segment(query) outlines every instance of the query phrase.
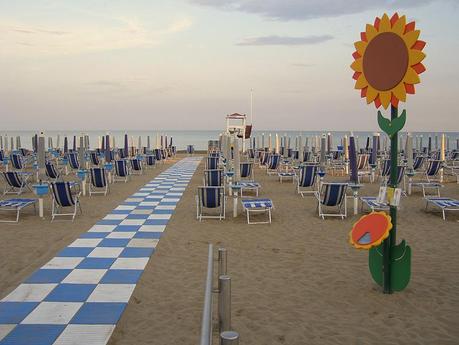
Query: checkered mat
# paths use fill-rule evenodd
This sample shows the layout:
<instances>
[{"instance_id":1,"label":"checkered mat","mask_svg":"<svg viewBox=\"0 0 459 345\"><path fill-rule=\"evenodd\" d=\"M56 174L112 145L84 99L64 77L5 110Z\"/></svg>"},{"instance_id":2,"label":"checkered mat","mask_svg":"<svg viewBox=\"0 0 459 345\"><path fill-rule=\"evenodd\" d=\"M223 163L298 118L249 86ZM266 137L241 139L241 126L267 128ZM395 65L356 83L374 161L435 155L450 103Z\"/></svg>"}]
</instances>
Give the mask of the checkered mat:
<instances>
[{"instance_id":1,"label":"checkered mat","mask_svg":"<svg viewBox=\"0 0 459 345\"><path fill-rule=\"evenodd\" d=\"M181 197L201 160L199 157L190 157L182 160L162 173L126 200L42 267L33 273L28 279L0 301L0 344L29 345L62 345L66 344L97 345L106 345L127 304L140 277Z\"/></svg>"}]
</instances>

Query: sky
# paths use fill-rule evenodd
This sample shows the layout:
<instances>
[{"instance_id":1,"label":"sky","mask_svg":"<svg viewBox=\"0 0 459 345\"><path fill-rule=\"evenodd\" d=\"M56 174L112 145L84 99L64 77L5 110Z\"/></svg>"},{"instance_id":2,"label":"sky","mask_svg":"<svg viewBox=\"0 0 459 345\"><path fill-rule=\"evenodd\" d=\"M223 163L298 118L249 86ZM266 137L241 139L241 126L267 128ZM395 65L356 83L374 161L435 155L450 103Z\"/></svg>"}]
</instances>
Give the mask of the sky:
<instances>
[{"instance_id":1,"label":"sky","mask_svg":"<svg viewBox=\"0 0 459 345\"><path fill-rule=\"evenodd\" d=\"M352 79L353 43L359 40L361 31L379 15L396 12L417 22L417 28L421 30L421 39L427 42L424 63L427 69L421 76L421 83L400 107L407 110L406 131L459 131L459 120L456 102L459 92L459 71L457 60L459 53L459 27L457 23L459 0L146 0L0 0L0 130L83 129L111 130L222 129L225 125L225 115L236 112L250 114L250 90L253 89L253 126L259 130L377 130L376 108L361 99Z\"/></svg>"}]
</instances>

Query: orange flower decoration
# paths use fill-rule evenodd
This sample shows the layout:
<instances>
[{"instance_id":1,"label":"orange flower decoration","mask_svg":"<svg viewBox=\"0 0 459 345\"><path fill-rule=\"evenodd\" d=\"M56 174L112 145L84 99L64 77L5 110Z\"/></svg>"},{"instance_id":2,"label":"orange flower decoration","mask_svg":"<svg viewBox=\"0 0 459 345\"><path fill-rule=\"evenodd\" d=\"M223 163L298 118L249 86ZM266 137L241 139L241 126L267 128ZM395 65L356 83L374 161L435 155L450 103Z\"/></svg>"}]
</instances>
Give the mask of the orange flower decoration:
<instances>
[{"instance_id":1,"label":"orange flower decoration","mask_svg":"<svg viewBox=\"0 0 459 345\"><path fill-rule=\"evenodd\" d=\"M399 101L405 102L407 94L415 94L415 84L420 83L419 75L425 71L425 66L421 63L426 56L422 51L426 43L418 39L420 35L420 30L415 30L415 22L406 23L406 16L399 17L396 12L390 19L387 14L375 19L374 25L367 24L365 32L361 32L361 41L354 43L356 50L353 54L355 60L350 67L355 71L353 77L356 81L355 88L361 90L361 97L366 98L367 104L374 102L377 109L382 105L386 110L390 104L397 108Z\"/></svg>"},{"instance_id":2,"label":"orange flower decoration","mask_svg":"<svg viewBox=\"0 0 459 345\"><path fill-rule=\"evenodd\" d=\"M373 212L369 214L361 217L354 225L350 233L350 243L355 247L359 249L369 249L372 247L380 245L384 239L385 239L389 236L389 232L392 228L391 217L384 212Z\"/></svg>"}]
</instances>

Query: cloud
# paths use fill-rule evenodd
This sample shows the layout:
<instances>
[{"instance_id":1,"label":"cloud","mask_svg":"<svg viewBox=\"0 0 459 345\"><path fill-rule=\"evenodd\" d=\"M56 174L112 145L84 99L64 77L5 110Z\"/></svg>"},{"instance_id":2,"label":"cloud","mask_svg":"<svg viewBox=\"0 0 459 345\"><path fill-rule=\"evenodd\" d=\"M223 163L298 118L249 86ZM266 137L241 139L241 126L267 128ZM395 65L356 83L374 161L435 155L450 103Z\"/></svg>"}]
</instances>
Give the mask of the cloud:
<instances>
[{"instance_id":1,"label":"cloud","mask_svg":"<svg viewBox=\"0 0 459 345\"><path fill-rule=\"evenodd\" d=\"M333 36L328 35L314 36L304 36L300 37L284 36L279 36L274 35L268 36L245 38L236 45L247 46L277 46L281 45L286 46L307 45L311 45L321 43L333 39Z\"/></svg>"},{"instance_id":2,"label":"cloud","mask_svg":"<svg viewBox=\"0 0 459 345\"><path fill-rule=\"evenodd\" d=\"M190 18L183 18L172 21L162 29L150 30L139 21L127 18L112 18L112 22L108 24L103 24L96 22L82 26L69 25L62 27L45 27L27 23L4 20L0 22L0 37L2 37L2 50L0 50L0 56L35 56L70 55L90 52L134 48L151 47L159 44L169 35L186 30L193 24Z\"/></svg>"},{"instance_id":3,"label":"cloud","mask_svg":"<svg viewBox=\"0 0 459 345\"><path fill-rule=\"evenodd\" d=\"M434 2L435 0L336 0L189 0L194 3L217 8L228 11L238 11L256 14L269 18L282 21L295 20L304 20L323 17L330 17L358 13L368 10L377 9L395 9L415 7Z\"/></svg>"}]
</instances>

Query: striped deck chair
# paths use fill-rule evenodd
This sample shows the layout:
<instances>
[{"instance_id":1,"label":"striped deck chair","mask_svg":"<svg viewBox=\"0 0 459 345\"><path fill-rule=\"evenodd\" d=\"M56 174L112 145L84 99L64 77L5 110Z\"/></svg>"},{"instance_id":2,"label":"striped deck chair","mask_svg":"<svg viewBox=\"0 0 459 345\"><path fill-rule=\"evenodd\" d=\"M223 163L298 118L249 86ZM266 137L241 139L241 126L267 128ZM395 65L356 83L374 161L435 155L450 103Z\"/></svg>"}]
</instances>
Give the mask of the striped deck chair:
<instances>
[{"instance_id":1,"label":"striped deck chair","mask_svg":"<svg viewBox=\"0 0 459 345\"><path fill-rule=\"evenodd\" d=\"M163 164L164 162L164 161L162 157L161 149L154 149L154 153L156 161L160 162L161 160Z\"/></svg>"},{"instance_id":2,"label":"striped deck chair","mask_svg":"<svg viewBox=\"0 0 459 345\"><path fill-rule=\"evenodd\" d=\"M28 180L32 174L30 173L26 173L15 171L10 171L8 172L2 172L5 182L6 182L4 190L3 195L10 194L14 194L21 195L25 188L32 192L28 184Z\"/></svg>"},{"instance_id":3,"label":"striped deck chair","mask_svg":"<svg viewBox=\"0 0 459 345\"><path fill-rule=\"evenodd\" d=\"M109 185L105 168L93 167L89 170L90 179L89 190L90 197L93 194L102 194L106 195L109 191Z\"/></svg>"},{"instance_id":4,"label":"striped deck chair","mask_svg":"<svg viewBox=\"0 0 459 345\"><path fill-rule=\"evenodd\" d=\"M246 211L247 219L247 224L270 224L272 221L272 210L274 206L271 199L241 199L242 207ZM268 218L267 221L260 221L256 222L250 221L250 215L259 213L266 213Z\"/></svg>"},{"instance_id":5,"label":"striped deck chair","mask_svg":"<svg viewBox=\"0 0 459 345\"><path fill-rule=\"evenodd\" d=\"M446 197L439 197L427 196L429 197L425 197L426 203L425 210L427 210L429 205L432 205L441 209L442 213L443 220L446 220L446 211L459 211L459 200Z\"/></svg>"},{"instance_id":6,"label":"striped deck chair","mask_svg":"<svg viewBox=\"0 0 459 345\"><path fill-rule=\"evenodd\" d=\"M23 171L25 167L24 158L21 154L16 153L12 153L10 156L10 158L13 169L21 171Z\"/></svg>"},{"instance_id":7,"label":"striped deck chair","mask_svg":"<svg viewBox=\"0 0 459 345\"><path fill-rule=\"evenodd\" d=\"M192 155L194 152L194 146L192 145L187 145L187 149L186 150L187 154Z\"/></svg>"},{"instance_id":8,"label":"striped deck chair","mask_svg":"<svg viewBox=\"0 0 459 345\"><path fill-rule=\"evenodd\" d=\"M386 203L378 202L378 197L369 196L367 197L360 197L361 203L361 209L362 213L364 211L364 207L365 205L372 211L388 211L390 210L390 206Z\"/></svg>"},{"instance_id":9,"label":"striped deck chair","mask_svg":"<svg viewBox=\"0 0 459 345\"><path fill-rule=\"evenodd\" d=\"M240 196L243 197L243 192L246 191L254 191L257 197L258 197L259 193L259 189L261 188L261 184L257 182L248 180L246 181L240 181L238 182L238 186L240 186Z\"/></svg>"},{"instance_id":10,"label":"striped deck chair","mask_svg":"<svg viewBox=\"0 0 459 345\"><path fill-rule=\"evenodd\" d=\"M297 179L297 193L304 197L304 194L309 193L315 194L316 190L316 181L318 166L316 165L303 165L299 167L299 175Z\"/></svg>"},{"instance_id":11,"label":"striped deck chair","mask_svg":"<svg viewBox=\"0 0 459 345\"><path fill-rule=\"evenodd\" d=\"M255 158L255 150L251 148L248 148L246 152L247 152L247 158L250 160L254 160Z\"/></svg>"},{"instance_id":12,"label":"striped deck chair","mask_svg":"<svg viewBox=\"0 0 459 345\"><path fill-rule=\"evenodd\" d=\"M61 178L61 174L60 172L52 162L49 161L45 163L45 171L46 175L50 181L51 180L55 181Z\"/></svg>"},{"instance_id":13,"label":"striped deck chair","mask_svg":"<svg viewBox=\"0 0 459 345\"><path fill-rule=\"evenodd\" d=\"M311 162L313 156L311 151L304 151L303 154L303 162Z\"/></svg>"},{"instance_id":14,"label":"striped deck chair","mask_svg":"<svg viewBox=\"0 0 459 345\"><path fill-rule=\"evenodd\" d=\"M127 158L127 153L124 149L123 147L122 149L118 149L118 155L119 159L123 159Z\"/></svg>"},{"instance_id":15,"label":"striped deck chair","mask_svg":"<svg viewBox=\"0 0 459 345\"><path fill-rule=\"evenodd\" d=\"M260 162L259 166L262 167L266 167L270 159L271 154L269 152L263 151L260 154Z\"/></svg>"},{"instance_id":16,"label":"striped deck chair","mask_svg":"<svg viewBox=\"0 0 459 345\"><path fill-rule=\"evenodd\" d=\"M390 159L385 159L383 162L381 167L379 176L382 178L382 182L385 183L390 176L391 163Z\"/></svg>"},{"instance_id":17,"label":"striped deck chair","mask_svg":"<svg viewBox=\"0 0 459 345\"><path fill-rule=\"evenodd\" d=\"M116 183L116 181L121 181L128 182L129 178L129 171L126 160L116 160L115 163L115 174L113 179Z\"/></svg>"},{"instance_id":18,"label":"striped deck chair","mask_svg":"<svg viewBox=\"0 0 459 345\"><path fill-rule=\"evenodd\" d=\"M254 178L254 174L253 163L249 162L242 162L244 163L240 163L240 175L241 179L246 180L253 180Z\"/></svg>"},{"instance_id":19,"label":"striped deck chair","mask_svg":"<svg viewBox=\"0 0 459 345\"><path fill-rule=\"evenodd\" d=\"M414 158L413 167L413 169L415 173L419 173L421 170L423 166L425 161L425 157L419 155Z\"/></svg>"},{"instance_id":20,"label":"striped deck chair","mask_svg":"<svg viewBox=\"0 0 459 345\"><path fill-rule=\"evenodd\" d=\"M90 161L93 167L94 166L99 166L100 162L99 156L98 152L90 152Z\"/></svg>"},{"instance_id":21,"label":"striped deck chair","mask_svg":"<svg viewBox=\"0 0 459 345\"><path fill-rule=\"evenodd\" d=\"M219 161L219 157L207 157L206 164L206 168L207 170L211 170L218 169Z\"/></svg>"},{"instance_id":22,"label":"striped deck chair","mask_svg":"<svg viewBox=\"0 0 459 345\"><path fill-rule=\"evenodd\" d=\"M320 192L315 193L318 203L317 208L319 213L319 217L323 219L327 216L337 216L343 219L347 216L346 192L348 184L344 183L322 183ZM337 208L337 213L324 213L323 208Z\"/></svg>"},{"instance_id":23,"label":"striped deck chair","mask_svg":"<svg viewBox=\"0 0 459 345\"><path fill-rule=\"evenodd\" d=\"M4 163L3 162L5 158L5 155L3 150L0 150L0 163Z\"/></svg>"},{"instance_id":24,"label":"striped deck chair","mask_svg":"<svg viewBox=\"0 0 459 345\"><path fill-rule=\"evenodd\" d=\"M281 156L278 154L274 154L272 155L271 155L267 165L266 167L266 171L268 175L278 174L278 168L279 170Z\"/></svg>"},{"instance_id":25,"label":"striped deck chair","mask_svg":"<svg viewBox=\"0 0 459 345\"><path fill-rule=\"evenodd\" d=\"M200 221L205 218L212 218L221 220L225 218L226 207L225 205L226 203L224 191L224 186L200 186L198 190L196 198L197 206L197 219ZM216 210L219 212L216 214L204 214L204 210Z\"/></svg>"},{"instance_id":26,"label":"striped deck chair","mask_svg":"<svg viewBox=\"0 0 459 345\"><path fill-rule=\"evenodd\" d=\"M155 167L156 163L156 159L154 155L146 155L146 166L149 167Z\"/></svg>"},{"instance_id":27,"label":"striped deck chair","mask_svg":"<svg viewBox=\"0 0 459 345\"><path fill-rule=\"evenodd\" d=\"M224 182L223 174L223 170L221 169L213 169L207 170L208 169L204 170L204 186L211 186L218 187L223 186Z\"/></svg>"},{"instance_id":28,"label":"striped deck chair","mask_svg":"<svg viewBox=\"0 0 459 345\"><path fill-rule=\"evenodd\" d=\"M80 168L80 166L78 156L76 152L70 152L72 153L68 153L68 162L72 170L79 170Z\"/></svg>"},{"instance_id":29,"label":"striped deck chair","mask_svg":"<svg viewBox=\"0 0 459 345\"><path fill-rule=\"evenodd\" d=\"M73 222L78 210L82 213L80 202L80 193L75 193L72 189L73 185L69 182L53 182L50 183L52 194L53 201L52 204L52 221L54 221L55 217L62 216L71 216ZM74 208L72 213L62 213L61 210L68 207Z\"/></svg>"},{"instance_id":30,"label":"striped deck chair","mask_svg":"<svg viewBox=\"0 0 459 345\"><path fill-rule=\"evenodd\" d=\"M368 165L369 161L369 155L367 154L362 154L358 155L357 167L358 173L358 182L360 183L361 178L367 177L371 180L371 172Z\"/></svg>"},{"instance_id":31,"label":"striped deck chair","mask_svg":"<svg viewBox=\"0 0 459 345\"><path fill-rule=\"evenodd\" d=\"M440 196L440 188L443 186L439 182L438 174L442 166L443 162L439 160L429 160L425 173L425 180L413 182L411 184L412 187L419 187L422 189L423 197L426 197L426 190L434 189L438 193L436 193L439 198Z\"/></svg>"},{"instance_id":32,"label":"striped deck chair","mask_svg":"<svg viewBox=\"0 0 459 345\"><path fill-rule=\"evenodd\" d=\"M16 224L19 220L20 212L22 209L33 205L36 213L36 199L10 199L6 200L1 200L0 203L0 211L4 211L6 212L11 211L15 211L16 213L16 220L0 220L0 222L6 223L9 222L16 222Z\"/></svg>"},{"instance_id":33,"label":"striped deck chair","mask_svg":"<svg viewBox=\"0 0 459 345\"><path fill-rule=\"evenodd\" d=\"M142 175L143 173L142 162L140 159L134 158L130 160L132 174L138 175Z\"/></svg>"}]
</instances>

